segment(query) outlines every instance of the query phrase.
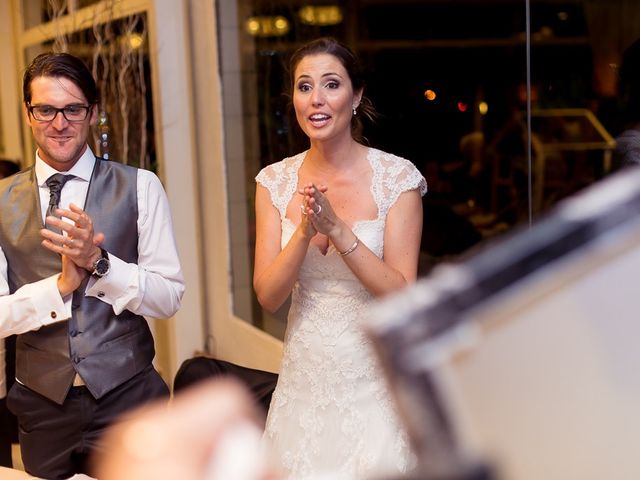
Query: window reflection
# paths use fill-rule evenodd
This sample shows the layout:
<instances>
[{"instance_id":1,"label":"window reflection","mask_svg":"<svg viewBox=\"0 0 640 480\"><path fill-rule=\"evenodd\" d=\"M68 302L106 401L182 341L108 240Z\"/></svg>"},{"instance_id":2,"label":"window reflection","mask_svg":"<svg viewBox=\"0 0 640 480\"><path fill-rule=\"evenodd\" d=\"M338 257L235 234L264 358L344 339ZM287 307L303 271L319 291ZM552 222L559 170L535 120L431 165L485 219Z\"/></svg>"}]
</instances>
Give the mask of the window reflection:
<instances>
[{"instance_id":1,"label":"window reflection","mask_svg":"<svg viewBox=\"0 0 640 480\"><path fill-rule=\"evenodd\" d=\"M314 22L305 1L238 0L232 13L220 6L221 51L223 79L235 76L242 88L238 96L225 95L225 114L240 122L241 136L230 132L236 123L227 123L227 148L239 153L234 143L242 143L243 178L239 180L245 189L244 197L230 202L232 219L247 218L243 231L249 238L235 238L232 226L233 258L244 258L246 271L233 269L235 314L281 336L283 324L263 313L252 295L251 276L254 176L262 167L306 148L306 139L300 134L289 104L286 65L290 53L300 44L321 35L332 35L351 46L369 69L367 93L382 116L376 125L368 125L364 133L371 145L412 160L429 181L430 192L424 197L425 219L422 246L421 273L426 275L435 264L453 258L472 247L533 219L552 208L559 200L593 183L617 167L614 137L624 128L621 121L623 110L618 94L618 69L624 49L640 36L640 4L634 0L583 0L531 1L530 49L531 77L527 77L526 1L422 1L330 2L334 22ZM289 28L284 31L246 28L247 19L284 17ZM229 168L238 174L228 155Z\"/></svg>"},{"instance_id":2,"label":"window reflection","mask_svg":"<svg viewBox=\"0 0 640 480\"><path fill-rule=\"evenodd\" d=\"M66 2L62 0L22 0L22 9L24 21L24 29L26 30L54 20L59 17L68 14L69 10Z\"/></svg>"},{"instance_id":3,"label":"window reflection","mask_svg":"<svg viewBox=\"0 0 640 480\"><path fill-rule=\"evenodd\" d=\"M68 0L22 0L22 9L24 21L24 29L26 30L55 20L63 16L71 13L85 7L99 4L102 0L76 0L72 1Z\"/></svg>"}]
</instances>

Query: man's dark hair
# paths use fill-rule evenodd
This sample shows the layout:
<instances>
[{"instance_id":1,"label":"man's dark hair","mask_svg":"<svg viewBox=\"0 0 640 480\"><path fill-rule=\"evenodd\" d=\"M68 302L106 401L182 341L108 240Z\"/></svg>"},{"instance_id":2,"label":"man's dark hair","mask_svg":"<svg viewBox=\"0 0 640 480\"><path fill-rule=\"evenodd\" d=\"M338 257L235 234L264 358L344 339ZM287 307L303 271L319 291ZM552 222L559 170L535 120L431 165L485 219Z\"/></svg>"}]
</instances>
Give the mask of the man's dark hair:
<instances>
[{"instance_id":1,"label":"man's dark hair","mask_svg":"<svg viewBox=\"0 0 640 480\"><path fill-rule=\"evenodd\" d=\"M25 104L29 104L31 100L31 82L38 77L62 77L67 79L74 83L83 93L86 98L89 105L97 104L98 100L98 92L96 83L90 71L84 62L79 58L67 53L44 53L35 57L24 73L23 82L23 95Z\"/></svg>"}]
</instances>

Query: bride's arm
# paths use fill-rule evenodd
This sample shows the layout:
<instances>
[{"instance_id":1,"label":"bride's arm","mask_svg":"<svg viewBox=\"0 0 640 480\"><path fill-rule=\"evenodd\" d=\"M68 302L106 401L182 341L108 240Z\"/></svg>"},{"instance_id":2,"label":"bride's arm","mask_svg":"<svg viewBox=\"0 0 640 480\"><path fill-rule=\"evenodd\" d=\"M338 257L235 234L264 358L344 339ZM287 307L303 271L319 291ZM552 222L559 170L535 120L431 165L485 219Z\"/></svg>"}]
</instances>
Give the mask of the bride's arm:
<instances>
[{"instance_id":1,"label":"bride's arm","mask_svg":"<svg viewBox=\"0 0 640 480\"><path fill-rule=\"evenodd\" d=\"M325 196L312 195L317 198L307 200L314 209L317 199L322 206L322 213L313 219L318 231L327 234L338 252L346 253L357 244L354 250L341 257L365 287L374 295L379 297L397 291L416 280L423 220L422 203L420 192L416 189L402 193L387 215L384 233L384 244L383 259L379 258L361 242L347 225L335 215Z\"/></svg>"},{"instance_id":2,"label":"bride's arm","mask_svg":"<svg viewBox=\"0 0 640 480\"><path fill-rule=\"evenodd\" d=\"M264 187L258 184L256 190L256 240L253 285L259 302L263 308L270 312L276 311L287 299L297 279L300 267L304 260L311 238L317 233L305 216L285 247L281 250L281 219L278 211L272 204L268 190Z\"/></svg>"},{"instance_id":3,"label":"bride's arm","mask_svg":"<svg viewBox=\"0 0 640 480\"><path fill-rule=\"evenodd\" d=\"M384 263L399 272L403 277L405 284L416 282L423 225L423 212L422 197L417 189L402 193L394 205L389 210L385 226L383 255Z\"/></svg>"}]
</instances>

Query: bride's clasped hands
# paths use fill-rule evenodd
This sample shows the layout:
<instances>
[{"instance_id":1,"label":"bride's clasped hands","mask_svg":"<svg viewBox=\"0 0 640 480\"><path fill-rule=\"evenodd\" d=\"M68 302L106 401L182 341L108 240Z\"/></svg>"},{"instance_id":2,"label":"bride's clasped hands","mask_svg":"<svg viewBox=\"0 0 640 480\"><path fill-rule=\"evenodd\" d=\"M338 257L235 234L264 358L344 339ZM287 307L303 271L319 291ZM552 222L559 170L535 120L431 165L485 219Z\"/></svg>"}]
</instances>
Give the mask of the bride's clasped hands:
<instances>
[{"instance_id":1,"label":"bride's clasped hands","mask_svg":"<svg viewBox=\"0 0 640 480\"><path fill-rule=\"evenodd\" d=\"M304 218L303 221L310 221L316 231L317 232L327 237L327 241L332 243L338 252L342 253L351 248L350 245L357 245L358 240L340 217L335 212L327 195L328 187L323 185L316 186L312 183L307 183L299 192L304 198L301 206ZM349 236L355 237L350 242Z\"/></svg>"}]
</instances>

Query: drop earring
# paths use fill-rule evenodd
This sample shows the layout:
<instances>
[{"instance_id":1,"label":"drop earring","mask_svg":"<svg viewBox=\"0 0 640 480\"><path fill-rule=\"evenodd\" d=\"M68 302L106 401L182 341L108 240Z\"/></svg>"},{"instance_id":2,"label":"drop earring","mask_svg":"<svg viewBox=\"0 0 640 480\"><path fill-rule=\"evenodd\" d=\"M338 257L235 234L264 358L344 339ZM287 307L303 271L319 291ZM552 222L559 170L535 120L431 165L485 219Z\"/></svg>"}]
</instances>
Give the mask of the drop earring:
<instances>
[{"instance_id":1,"label":"drop earring","mask_svg":"<svg viewBox=\"0 0 640 480\"><path fill-rule=\"evenodd\" d=\"M354 104L352 107L352 112L354 116L357 114L356 106Z\"/></svg>"}]
</instances>

